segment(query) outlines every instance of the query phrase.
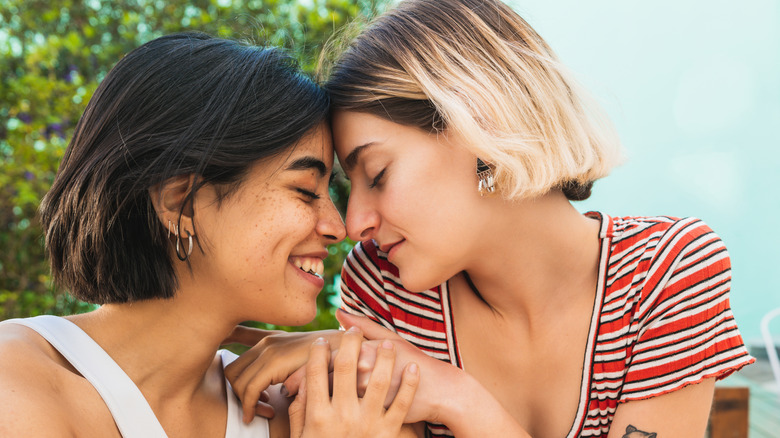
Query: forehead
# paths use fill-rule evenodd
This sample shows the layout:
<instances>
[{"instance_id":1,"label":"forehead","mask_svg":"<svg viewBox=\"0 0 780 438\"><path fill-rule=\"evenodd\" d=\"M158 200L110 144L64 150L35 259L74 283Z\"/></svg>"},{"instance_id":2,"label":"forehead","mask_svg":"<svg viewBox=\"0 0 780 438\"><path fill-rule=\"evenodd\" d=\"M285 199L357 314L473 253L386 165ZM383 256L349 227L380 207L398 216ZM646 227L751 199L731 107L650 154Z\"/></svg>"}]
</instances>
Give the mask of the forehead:
<instances>
[{"instance_id":1,"label":"forehead","mask_svg":"<svg viewBox=\"0 0 780 438\"><path fill-rule=\"evenodd\" d=\"M271 181L280 176L296 171L311 170L319 174L324 170L323 176L328 176L332 169L334 160L333 145L330 128L327 124L323 124L308 133L294 145L272 157L260 160L253 164L250 173L250 178L256 178L260 180Z\"/></svg>"},{"instance_id":2,"label":"forehead","mask_svg":"<svg viewBox=\"0 0 780 438\"><path fill-rule=\"evenodd\" d=\"M333 142L329 125L324 123L307 134L288 150L283 152L267 164L271 169L270 176L280 176L291 172L311 170L319 176L328 177L332 170L334 162Z\"/></svg>"},{"instance_id":3,"label":"forehead","mask_svg":"<svg viewBox=\"0 0 780 438\"><path fill-rule=\"evenodd\" d=\"M333 113L332 119L333 125L333 136L335 151L338 156L341 163L344 164L347 157L357 149L368 144L384 141L396 134L395 131L402 126L394 123L371 114L347 111L340 111L338 110Z\"/></svg>"},{"instance_id":4,"label":"forehead","mask_svg":"<svg viewBox=\"0 0 780 438\"><path fill-rule=\"evenodd\" d=\"M332 168L334 159L333 142L330 126L324 122L302 138L294 147L290 154L286 154L285 164L302 157L307 156L316 158L324 162L328 170Z\"/></svg>"}]
</instances>

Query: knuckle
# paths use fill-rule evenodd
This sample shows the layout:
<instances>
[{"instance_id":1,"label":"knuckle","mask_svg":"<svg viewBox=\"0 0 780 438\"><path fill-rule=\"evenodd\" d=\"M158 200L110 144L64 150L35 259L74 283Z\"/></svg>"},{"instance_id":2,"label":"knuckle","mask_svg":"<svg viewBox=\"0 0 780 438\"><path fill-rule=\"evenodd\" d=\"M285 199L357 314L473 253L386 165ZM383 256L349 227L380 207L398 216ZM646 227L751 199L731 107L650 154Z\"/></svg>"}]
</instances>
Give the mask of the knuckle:
<instances>
[{"instance_id":1,"label":"knuckle","mask_svg":"<svg viewBox=\"0 0 780 438\"><path fill-rule=\"evenodd\" d=\"M374 391L378 391L382 392L386 390L389 386L389 380L385 379L381 379L375 378L369 382L369 390Z\"/></svg>"},{"instance_id":2,"label":"knuckle","mask_svg":"<svg viewBox=\"0 0 780 438\"><path fill-rule=\"evenodd\" d=\"M268 382L260 376L256 376L247 383L247 388L254 391L258 392L258 393L266 389L268 385Z\"/></svg>"},{"instance_id":3,"label":"knuckle","mask_svg":"<svg viewBox=\"0 0 780 438\"><path fill-rule=\"evenodd\" d=\"M373 387L378 388L382 388L390 385L391 380L391 376L384 372L373 372L369 384Z\"/></svg>"},{"instance_id":4,"label":"knuckle","mask_svg":"<svg viewBox=\"0 0 780 438\"><path fill-rule=\"evenodd\" d=\"M405 397L396 397L396 398L393 403L393 404L396 408L402 412L406 412L410 409L411 405L411 400Z\"/></svg>"},{"instance_id":5,"label":"knuckle","mask_svg":"<svg viewBox=\"0 0 780 438\"><path fill-rule=\"evenodd\" d=\"M322 409L318 409L308 412L306 420L316 426L323 426L327 424L331 416Z\"/></svg>"},{"instance_id":6,"label":"knuckle","mask_svg":"<svg viewBox=\"0 0 780 438\"><path fill-rule=\"evenodd\" d=\"M347 373L351 373L356 366L354 358L350 358L344 354L340 354L335 357L334 363L334 372L341 374Z\"/></svg>"},{"instance_id":7,"label":"knuckle","mask_svg":"<svg viewBox=\"0 0 780 438\"><path fill-rule=\"evenodd\" d=\"M373 370L373 366L368 360L362 359L358 361L357 365L357 369L358 373L368 373L372 371Z\"/></svg>"},{"instance_id":8,"label":"knuckle","mask_svg":"<svg viewBox=\"0 0 780 438\"><path fill-rule=\"evenodd\" d=\"M303 402L299 399L296 399L289 405L288 410L288 414L290 417L294 417L304 410L305 407Z\"/></svg>"},{"instance_id":9,"label":"knuckle","mask_svg":"<svg viewBox=\"0 0 780 438\"><path fill-rule=\"evenodd\" d=\"M306 375L307 373L308 378L313 379L322 377L323 375L327 373L327 368L323 369L323 367L318 365L310 364L307 367Z\"/></svg>"}]
</instances>

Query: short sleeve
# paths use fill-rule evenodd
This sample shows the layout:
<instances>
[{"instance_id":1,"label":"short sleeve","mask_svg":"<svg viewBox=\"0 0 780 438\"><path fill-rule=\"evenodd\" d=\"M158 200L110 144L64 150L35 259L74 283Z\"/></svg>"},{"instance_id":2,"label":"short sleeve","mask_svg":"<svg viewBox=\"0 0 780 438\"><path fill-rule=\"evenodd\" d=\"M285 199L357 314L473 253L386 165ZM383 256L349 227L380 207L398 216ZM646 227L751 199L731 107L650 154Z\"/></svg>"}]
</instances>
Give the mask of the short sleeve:
<instances>
[{"instance_id":1,"label":"short sleeve","mask_svg":"<svg viewBox=\"0 0 780 438\"><path fill-rule=\"evenodd\" d=\"M641 303L632 323L640 325L638 335L629 355L624 383L619 401L623 402L648 398L664 394L712 377L722 379L753 361L744 345L729 304L731 277L731 265L727 250L720 238L701 220L690 218L675 222L661 238L644 281Z\"/></svg>"},{"instance_id":2,"label":"short sleeve","mask_svg":"<svg viewBox=\"0 0 780 438\"><path fill-rule=\"evenodd\" d=\"M341 280L341 289L342 309L350 313L368 317L392 331L396 331L392 323L391 311L387 302L384 286L384 281L374 243L369 241L357 243L348 255L342 267Z\"/></svg>"}]
</instances>

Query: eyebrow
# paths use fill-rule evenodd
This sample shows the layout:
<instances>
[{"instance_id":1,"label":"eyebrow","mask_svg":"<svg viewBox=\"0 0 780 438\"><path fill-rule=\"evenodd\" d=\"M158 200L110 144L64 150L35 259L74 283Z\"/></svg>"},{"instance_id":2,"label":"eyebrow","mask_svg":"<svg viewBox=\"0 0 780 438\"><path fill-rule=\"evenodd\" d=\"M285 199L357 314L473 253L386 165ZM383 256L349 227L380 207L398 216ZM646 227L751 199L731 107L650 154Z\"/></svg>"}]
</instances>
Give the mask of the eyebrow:
<instances>
[{"instance_id":1,"label":"eyebrow","mask_svg":"<svg viewBox=\"0 0 780 438\"><path fill-rule=\"evenodd\" d=\"M313 169L318 171L320 177L324 177L327 172L327 168L324 162L317 158L311 156L307 156L294 160L285 170L291 170L295 171L304 170L309 170Z\"/></svg>"},{"instance_id":2,"label":"eyebrow","mask_svg":"<svg viewBox=\"0 0 780 438\"><path fill-rule=\"evenodd\" d=\"M360 153L365 149L373 145L375 142L371 142L357 147L350 152L345 159L343 165L344 163L343 169L344 167L345 172L349 172L356 166L359 159Z\"/></svg>"}]
</instances>

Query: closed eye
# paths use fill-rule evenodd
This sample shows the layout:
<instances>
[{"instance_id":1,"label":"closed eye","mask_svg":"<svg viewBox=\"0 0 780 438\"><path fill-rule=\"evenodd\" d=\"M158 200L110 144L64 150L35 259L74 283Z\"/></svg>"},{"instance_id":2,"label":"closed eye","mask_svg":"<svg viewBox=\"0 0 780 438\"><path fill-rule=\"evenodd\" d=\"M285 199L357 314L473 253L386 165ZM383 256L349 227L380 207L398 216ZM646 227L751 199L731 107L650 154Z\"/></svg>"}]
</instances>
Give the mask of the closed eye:
<instances>
[{"instance_id":1,"label":"closed eye","mask_svg":"<svg viewBox=\"0 0 780 438\"><path fill-rule=\"evenodd\" d=\"M374 188L381 182L381 180L385 174L385 172L387 168L385 168L374 178L369 186L369 188L373 189Z\"/></svg>"},{"instance_id":2,"label":"closed eye","mask_svg":"<svg viewBox=\"0 0 780 438\"><path fill-rule=\"evenodd\" d=\"M309 198L310 198L311 201L320 199L320 195L319 195L315 193L301 188L297 188L296 190L301 194Z\"/></svg>"}]
</instances>

